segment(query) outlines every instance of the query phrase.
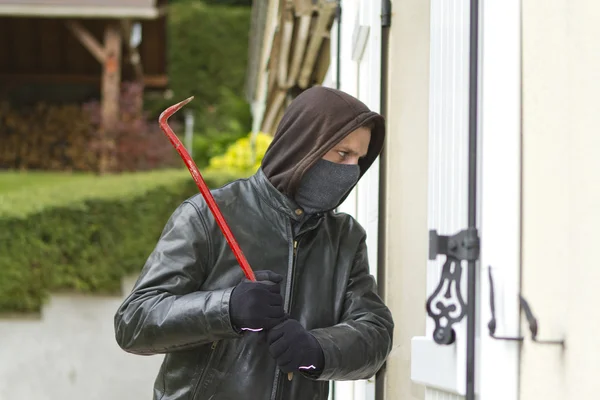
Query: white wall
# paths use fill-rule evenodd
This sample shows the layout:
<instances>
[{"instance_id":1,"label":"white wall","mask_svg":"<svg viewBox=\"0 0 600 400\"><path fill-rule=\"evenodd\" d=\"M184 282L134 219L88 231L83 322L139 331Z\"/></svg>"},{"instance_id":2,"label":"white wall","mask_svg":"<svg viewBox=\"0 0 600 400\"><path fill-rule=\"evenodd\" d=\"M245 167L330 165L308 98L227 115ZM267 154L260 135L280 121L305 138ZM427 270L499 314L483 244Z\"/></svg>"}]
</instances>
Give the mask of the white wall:
<instances>
[{"instance_id":1,"label":"white wall","mask_svg":"<svg viewBox=\"0 0 600 400\"><path fill-rule=\"evenodd\" d=\"M114 338L113 318L122 298L61 295L51 297L40 318L0 318L0 400L117 400L150 399L155 378L163 356L137 356L126 353L119 348ZM128 279L123 292L128 293L133 282Z\"/></svg>"},{"instance_id":2,"label":"white wall","mask_svg":"<svg viewBox=\"0 0 600 400\"><path fill-rule=\"evenodd\" d=\"M385 207L386 218L385 291L385 301L392 311L395 323L394 342L393 349L387 363L385 383L385 398L391 400L419 400L424 398L424 388L411 381L411 337L425 335L425 322L426 280L428 245L427 226L427 196L429 77L429 48L430 26L429 1L419 0L394 0L389 42L387 117L388 131L385 147L386 188Z\"/></svg>"},{"instance_id":3,"label":"white wall","mask_svg":"<svg viewBox=\"0 0 600 400\"><path fill-rule=\"evenodd\" d=\"M532 0L523 0L523 226L522 291L539 320L539 339L567 338L565 351L555 346L536 345L527 340L523 346L520 400L535 400L596 399L600 397L600 321L596 304L600 301L598 256L600 217L600 4L597 0L549 0L542 3Z\"/></svg>"}]
</instances>

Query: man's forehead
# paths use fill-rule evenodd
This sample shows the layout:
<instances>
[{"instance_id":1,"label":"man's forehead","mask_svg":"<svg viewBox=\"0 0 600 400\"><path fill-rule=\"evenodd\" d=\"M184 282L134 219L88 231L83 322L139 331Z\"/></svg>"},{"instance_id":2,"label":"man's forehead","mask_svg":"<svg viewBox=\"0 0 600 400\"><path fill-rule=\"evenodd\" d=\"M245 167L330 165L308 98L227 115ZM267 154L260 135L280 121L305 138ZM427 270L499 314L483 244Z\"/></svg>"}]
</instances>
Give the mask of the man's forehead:
<instances>
[{"instance_id":1,"label":"man's forehead","mask_svg":"<svg viewBox=\"0 0 600 400\"><path fill-rule=\"evenodd\" d=\"M359 128L348 135L338 143L335 147L337 149L342 150L357 156L362 157L366 155L368 148L371 136L371 131L367 128Z\"/></svg>"},{"instance_id":2,"label":"man's forehead","mask_svg":"<svg viewBox=\"0 0 600 400\"><path fill-rule=\"evenodd\" d=\"M342 144L349 144L347 145L355 144L359 144L365 142L369 143L371 136L371 131L367 128L361 127L344 137L339 143Z\"/></svg>"}]
</instances>

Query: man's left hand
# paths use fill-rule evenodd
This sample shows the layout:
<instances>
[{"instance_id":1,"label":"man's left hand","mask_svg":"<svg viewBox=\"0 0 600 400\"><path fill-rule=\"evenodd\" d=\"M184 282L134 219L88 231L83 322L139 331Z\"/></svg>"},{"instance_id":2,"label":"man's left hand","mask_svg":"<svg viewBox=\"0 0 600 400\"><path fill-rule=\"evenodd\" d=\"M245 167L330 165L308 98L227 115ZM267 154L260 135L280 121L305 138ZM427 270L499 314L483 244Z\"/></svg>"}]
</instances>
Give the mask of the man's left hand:
<instances>
[{"instance_id":1,"label":"man's left hand","mask_svg":"<svg viewBox=\"0 0 600 400\"><path fill-rule=\"evenodd\" d=\"M303 327L297 320L291 319L290 318L270 330L267 337L270 354L276 361L281 370L286 373L298 371L298 370L311 373L323 371L324 363L324 356L323 351L316 338Z\"/></svg>"}]
</instances>

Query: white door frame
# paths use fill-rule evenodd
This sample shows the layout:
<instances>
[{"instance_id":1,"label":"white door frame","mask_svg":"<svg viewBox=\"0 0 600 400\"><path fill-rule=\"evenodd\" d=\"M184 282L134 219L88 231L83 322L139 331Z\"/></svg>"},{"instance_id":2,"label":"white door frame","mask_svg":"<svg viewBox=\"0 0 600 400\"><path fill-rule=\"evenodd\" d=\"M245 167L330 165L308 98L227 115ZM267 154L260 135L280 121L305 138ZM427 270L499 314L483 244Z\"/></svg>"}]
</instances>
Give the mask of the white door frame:
<instances>
[{"instance_id":1,"label":"white door frame","mask_svg":"<svg viewBox=\"0 0 600 400\"><path fill-rule=\"evenodd\" d=\"M340 89L360 99L373 111L380 112L381 102L381 0L342 0L341 45L340 53L341 67ZM367 232L367 246L369 253L370 272L377 278L379 215L379 157L372 165L343 204L339 207L339 211L348 213L357 219ZM375 400L375 377L367 380L343 382L335 382L335 400ZM332 51L332 64L336 65L336 51Z\"/></svg>"}]
</instances>

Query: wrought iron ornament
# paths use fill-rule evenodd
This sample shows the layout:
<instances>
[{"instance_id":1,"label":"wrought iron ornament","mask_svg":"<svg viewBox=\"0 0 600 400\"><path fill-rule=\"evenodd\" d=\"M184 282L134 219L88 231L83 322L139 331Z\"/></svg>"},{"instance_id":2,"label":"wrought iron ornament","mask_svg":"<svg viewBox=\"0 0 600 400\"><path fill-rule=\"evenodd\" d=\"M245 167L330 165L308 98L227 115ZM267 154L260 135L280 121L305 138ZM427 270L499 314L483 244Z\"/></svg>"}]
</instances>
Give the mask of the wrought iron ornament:
<instances>
[{"instance_id":1,"label":"wrought iron ornament","mask_svg":"<svg viewBox=\"0 0 600 400\"><path fill-rule=\"evenodd\" d=\"M446 255L446 260L443 266L440 281L438 285L427 301L426 308L428 315L434 320L435 326L433 338L436 343L444 345L449 345L455 342L456 336L453 325L461 321L466 313L466 303L461 292L462 261L476 261L479 256L479 241L477 230L472 227L452 236L439 236L435 230L430 231L429 260L435 260L438 255Z\"/></svg>"}]
</instances>

